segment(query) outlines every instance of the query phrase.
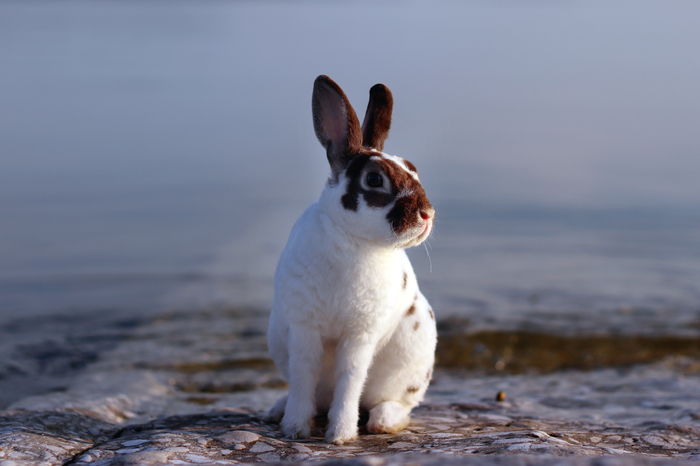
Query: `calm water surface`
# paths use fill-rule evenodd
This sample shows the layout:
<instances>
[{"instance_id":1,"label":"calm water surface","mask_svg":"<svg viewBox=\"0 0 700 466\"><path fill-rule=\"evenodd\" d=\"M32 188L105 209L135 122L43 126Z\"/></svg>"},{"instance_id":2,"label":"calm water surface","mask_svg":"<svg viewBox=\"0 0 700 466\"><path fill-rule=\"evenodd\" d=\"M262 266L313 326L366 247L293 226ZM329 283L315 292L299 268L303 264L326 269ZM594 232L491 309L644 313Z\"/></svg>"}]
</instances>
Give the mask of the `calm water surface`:
<instances>
[{"instance_id":1,"label":"calm water surface","mask_svg":"<svg viewBox=\"0 0 700 466\"><path fill-rule=\"evenodd\" d=\"M700 144L696 135L700 122L700 33L695 20L700 10L698 3L574 2L564 5L466 2L350 4L254 2L4 2L0 11L0 324L59 315L138 316L164 309L252 305L265 309L270 305L273 268L293 222L321 190L327 170L322 149L313 134L309 103L313 78L322 73L332 76L346 91L360 114L364 111L369 87L380 80L393 90L396 103L393 129L385 149L414 161L439 215L428 246L410 251L423 288L441 316L460 315L479 325L552 325L561 330L686 328L700 319Z\"/></svg>"}]
</instances>

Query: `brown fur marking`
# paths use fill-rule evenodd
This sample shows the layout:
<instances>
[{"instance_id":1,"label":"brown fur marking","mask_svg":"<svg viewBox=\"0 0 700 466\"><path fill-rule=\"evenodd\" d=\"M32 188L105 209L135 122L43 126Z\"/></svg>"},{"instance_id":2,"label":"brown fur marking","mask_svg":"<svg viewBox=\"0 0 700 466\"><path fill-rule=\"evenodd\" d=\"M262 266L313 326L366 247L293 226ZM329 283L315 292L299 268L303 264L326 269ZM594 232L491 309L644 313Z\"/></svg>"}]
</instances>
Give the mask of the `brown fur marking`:
<instances>
[{"instance_id":1,"label":"brown fur marking","mask_svg":"<svg viewBox=\"0 0 700 466\"><path fill-rule=\"evenodd\" d=\"M419 225L418 217L421 210L432 210L431 206L420 183L401 167L388 160L371 160L371 156L379 156L376 152L364 149L350 156L351 160L346 172L347 183L346 192L341 199L344 208L353 211L357 211L360 194L369 207L385 207L395 201L395 205L387 215L393 229L397 234L401 234L408 229ZM363 179L369 172L379 172L389 183L389 191L381 189L367 189L362 186ZM409 191L413 193L397 200L396 196L403 191Z\"/></svg>"},{"instance_id":2,"label":"brown fur marking","mask_svg":"<svg viewBox=\"0 0 700 466\"><path fill-rule=\"evenodd\" d=\"M377 84L370 89L370 97L364 120L362 125L363 143L364 147L373 148L382 151L386 139L388 138L391 122L393 106L393 98L389 89L384 84Z\"/></svg>"},{"instance_id":3,"label":"brown fur marking","mask_svg":"<svg viewBox=\"0 0 700 466\"><path fill-rule=\"evenodd\" d=\"M405 316L406 317L408 317L414 314L416 309L415 303L413 304L412 304L410 308L406 311Z\"/></svg>"},{"instance_id":4,"label":"brown fur marking","mask_svg":"<svg viewBox=\"0 0 700 466\"><path fill-rule=\"evenodd\" d=\"M415 331L417 331L418 330L420 326L420 322L418 321L414 324L413 329Z\"/></svg>"},{"instance_id":5,"label":"brown fur marking","mask_svg":"<svg viewBox=\"0 0 700 466\"><path fill-rule=\"evenodd\" d=\"M411 386L407 388L407 392L412 394L418 392L420 389L420 387Z\"/></svg>"},{"instance_id":6,"label":"brown fur marking","mask_svg":"<svg viewBox=\"0 0 700 466\"><path fill-rule=\"evenodd\" d=\"M392 209L387 215L387 219L390 223L394 232L399 235L410 229L422 225L419 216L421 211L433 211L432 206L428 200L423 189L418 182L414 180L415 184L408 188L414 192L410 195L398 198Z\"/></svg>"},{"instance_id":7,"label":"brown fur marking","mask_svg":"<svg viewBox=\"0 0 700 466\"><path fill-rule=\"evenodd\" d=\"M408 280L408 276L406 272L404 272L403 277L403 289L405 289L407 288Z\"/></svg>"},{"instance_id":8,"label":"brown fur marking","mask_svg":"<svg viewBox=\"0 0 700 466\"><path fill-rule=\"evenodd\" d=\"M428 311L430 316L432 320L435 320L435 317L433 312L431 308L429 308Z\"/></svg>"},{"instance_id":9,"label":"brown fur marking","mask_svg":"<svg viewBox=\"0 0 700 466\"><path fill-rule=\"evenodd\" d=\"M417 174L417 170L416 168L410 161L404 160L404 162L407 168L413 172Z\"/></svg>"}]
</instances>

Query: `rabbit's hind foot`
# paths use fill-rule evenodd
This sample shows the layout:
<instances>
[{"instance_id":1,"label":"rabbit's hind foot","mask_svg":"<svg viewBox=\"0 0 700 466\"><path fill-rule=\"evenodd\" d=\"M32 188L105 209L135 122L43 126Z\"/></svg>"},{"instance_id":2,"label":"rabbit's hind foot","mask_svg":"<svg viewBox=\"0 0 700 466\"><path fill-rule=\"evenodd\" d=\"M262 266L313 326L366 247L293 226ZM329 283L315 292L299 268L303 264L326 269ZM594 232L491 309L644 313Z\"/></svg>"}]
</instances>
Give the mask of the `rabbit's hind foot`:
<instances>
[{"instance_id":1,"label":"rabbit's hind foot","mask_svg":"<svg viewBox=\"0 0 700 466\"><path fill-rule=\"evenodd\" d=\"M370 410L367 426L368 431L374 434L386 433L391 434L395 433L405 428L409 423L408 409L400 403L395 401L385 401L380 403Z\"/></svg>"}]
</instances>

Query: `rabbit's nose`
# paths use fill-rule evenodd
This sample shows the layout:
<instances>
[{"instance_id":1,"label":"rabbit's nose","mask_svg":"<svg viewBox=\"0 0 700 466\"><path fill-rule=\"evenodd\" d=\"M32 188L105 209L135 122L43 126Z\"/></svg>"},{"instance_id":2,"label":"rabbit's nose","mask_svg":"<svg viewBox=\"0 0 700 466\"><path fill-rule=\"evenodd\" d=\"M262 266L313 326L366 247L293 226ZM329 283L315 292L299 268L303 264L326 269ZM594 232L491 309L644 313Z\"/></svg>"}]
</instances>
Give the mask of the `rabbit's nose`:
<instances>
[{"instance_id":1,"label":"rabbit's nose","mask_svg":"<svg viewBox=\"0 0 700 466\"><path fill-rule=\"evenodd\" d=\"M421 210L420 213L420 215L423 220L427 220L431 218L434 214L434 210L427 211L423 210Z\"/></svg>"}]
</instances>

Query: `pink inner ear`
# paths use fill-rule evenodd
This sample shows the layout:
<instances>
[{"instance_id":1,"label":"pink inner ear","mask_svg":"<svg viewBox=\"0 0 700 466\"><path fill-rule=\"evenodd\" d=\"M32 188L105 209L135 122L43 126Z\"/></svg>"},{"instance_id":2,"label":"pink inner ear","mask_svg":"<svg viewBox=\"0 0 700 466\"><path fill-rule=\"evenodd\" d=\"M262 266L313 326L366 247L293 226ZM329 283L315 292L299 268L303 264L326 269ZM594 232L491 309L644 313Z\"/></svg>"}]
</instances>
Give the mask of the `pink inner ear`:
<instances>
[{"instance_id":1,"label":"pink inner ear","mask_svg":"<svg viewBox=\"0 0 700 466\"><path fill-rule=\"evenodd\" d=\"M335 96L331 96L324 105L323 112L323 125L329 138L330 138L337 149L341 149L346 133L346 117L343 100Z\"/></svg>"}]
</instances>

